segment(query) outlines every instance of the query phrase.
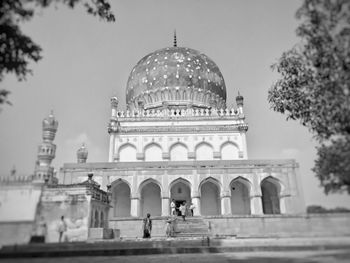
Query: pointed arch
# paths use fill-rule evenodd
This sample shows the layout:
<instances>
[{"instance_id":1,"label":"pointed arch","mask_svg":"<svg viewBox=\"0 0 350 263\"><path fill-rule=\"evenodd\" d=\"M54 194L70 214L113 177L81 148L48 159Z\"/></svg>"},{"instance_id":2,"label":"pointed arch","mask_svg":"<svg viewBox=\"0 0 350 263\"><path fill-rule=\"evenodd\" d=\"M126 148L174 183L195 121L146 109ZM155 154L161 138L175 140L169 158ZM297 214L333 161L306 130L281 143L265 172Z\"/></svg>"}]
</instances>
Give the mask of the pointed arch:
<instances>
[{"instance_id":1,"label":"pointed arch","mask_svg":"<svg viewBox=\"0 0 350 263\"><path fill-rule=\"evenodd\" d=\"M195 148L196 156L196 160L213 160L213 146L207 142L201 142L197 144Z\"/></svg>"},{"instance_id":2,"label":"pointed arch","mask_svg":"<svg viewBox=\"0 0 350 263\"><path fill-rule=\"evenodd\" d=\"M203 215L220 215L221 213L221 202L220 197L221 189L221 185L219 181L211 177L208 177L201 182L199 186L199 191L201 199L200 206L200 213Z\"/></svg>"},{"instance_id":3,"label":"pointed arch","mask_svg":"<svg viewBox=\"0 0 350 263\"><path fill-rule=\"evenodd\" d=\"M113 212L113 216L116 217L128 217L130 216L131 204L131 188L129 182L120 178L111 183L112 200Z\"/></svg>"},{"instance_id":4,"label":"pointed arch","mask_svg":"<svg viewBox=\"0 0 350 263\"><path fill-rule=\"evenodd\" d=\"M227 141L222 144L220 148L221 155L221 159L224 160L235 160L239 158L239 153L238 155L239 149L238 145L233 142L229 141Z\"/></svg>"},{"instance_id":5,"label":"pointed arch","mask_svg":"<svg viewBox=\"0 0 350 263\"><path fill-rule=\"evenodd\" d=\"M269 176L264 179L261 182L260 187L261 185L262 197L263 213L266 214L280 214L281 209L280 208L280 195L282 186L280 182L277 178L270 176Z\"/></svg>"},{"instance_id":6,"label":"pointed arch","mask_svg":"<svg viewBox=\"0 0 350 263\"><path fill-rule=\"evenodd\" d=\"M231 197L231 213L234 214L247 214L245 215L251 214L250 199L250 193L252 190L252 185L250 181L240 176L231 181L230 185Z\"/></svg>"},{"instance_id":7,"label":"pointed arch","mask_svg":"<svg viewBox=\"0 0 350 263\"><path fill-rule=\"evenodd\" d=\"M162 149L161 145L158 144L154 142L150 142L152 143L147 144L144 148L145 161L162 161Z\"/></svg>"},{"instance_id":8,"label":"pointed arch","mask_svg":"<svg viewBox=\"0 0 350 263\"><path fill-rule=\"evenodd\" d=\"M169 189L175 184L179 182L183 183L189 187L191 188L192 187L191 182L186 179L182 177L181 177L174 179L169 185Z\"/></svg>"},{"instance_id":9,"label":"pointed arch","mask_svg":"<svg viewBox=\"0 0 350 263\"><path fill-rule=\"evenodd\" d=\"M137 151L136 146L130 143L126 143L119 147L118 153L119 157L119 161L124 162L130 162L137 161L136 156Z\"/></svg>"},{"instance_id":10,"label":"pointed arch","mask_svg":"<svg viewBox=\"0 0 350 263\"><path fill-rule=\"evenodd\" d=\"M170 160L173 161L179 161L188 160L188 149L186 145L180 142L176 142L169 148Z\"/></svg>"},{"instance_id":11,"label":"pointed arch","mask_svg":"<svg viewBox=\"0 0 350 263\"><path fill-rule=\"evenodd\" d=\"M150 178L145 180L141 183L139 187L140 201L140 208L141 216L145 217L147 213L149 213L153 216L160 216L161 214L161 190L162 192L161 184L156 180L152 178Z\"/></svg>"},{"instance_id":12,"label":"pointed arch","mask_svg":"<svg viewBox=\"0 0 350 263\"><path fill-rule=\"evenodd\" d=\"M169 184L170 200L174 200L175 204L179 205L181 203L185 202L188 204L192 203L191 202L191 183L187 180L181 177L174 180Z\"/></svg>"}]
</instances>

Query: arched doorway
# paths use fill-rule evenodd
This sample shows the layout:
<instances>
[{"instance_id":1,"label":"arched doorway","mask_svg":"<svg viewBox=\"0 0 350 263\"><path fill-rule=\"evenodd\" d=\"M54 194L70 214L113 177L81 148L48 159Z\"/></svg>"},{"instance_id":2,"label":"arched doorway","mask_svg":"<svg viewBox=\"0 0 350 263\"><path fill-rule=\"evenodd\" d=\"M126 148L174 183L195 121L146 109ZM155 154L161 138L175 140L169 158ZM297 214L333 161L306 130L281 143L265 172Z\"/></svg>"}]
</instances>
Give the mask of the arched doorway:
<instances>
[{"instance_id":1,"label":"arched doorway","mask_svg":"<svg viewBox=\"0 0 350 263\"><path fill-rule=\"evenodd\" d=\"M231 190L231 213L234 215L243 215L243 214L247 215L251 213L250 202L250 184L247 180L240 178L233 180L230 186Z\"/></svg>"},{"instance_id":2,"label":"arched doorway","mask_svg":"<svg viewBox=\"0 0 350 263\"><path fill-rule=\"evenodd\" d=\"M130 217L131 198L130 197L130 188L128 184L122 181L120 181L115 184L112 184L112 196L113 216L116 217Z\"/></svg>"},{"instance_id":3,"label":"arched doorway","mask_svg":"<svg viewBox=\"0 0 350 263\"><path fill-rule=\"evenodd\" d=\"M266 214L280 214L280 204L279 200L280 186L279 182L275 179L274 179L270 177L265 179L261 182L262 197L263 213Z\"/></svg>"},{"instance_id":4,"label":"arched doorway","mask_svg":"<svg viewBox=\"0 0 350 263\"><path fill-rule=\"evenodd\" d=\"M185 180L181 178L176 180L170 185L170 201L174 199L176 207L176 211L178 211L178 207L184 202L188 205L190 205L191 201L191 188L190 183L186 180Z\"/></svg>"},{"instance_id":5,"label":"arched doorway","mask_svg":"<svg viewBox=\"0 0 350 263\"><path fill-rule=\"evenodd\" d=\"M148 181L141 186L141 190L140 197L141 195L141 200L140 204L141 206L140 213L141 211L141 216L144 217L149 213L153 216L160 216L161 214L161 190L159 186L156 182L152 181Z\"/></svg>"},{"instance_id":6,"label":"arched doorway","mask_svg":"<svg viewBox=\"0 0 350 263\"><path fill-rule=\"evenodd\" d=\"M220 191L220 188L218 184L213 180L209 179L202 184L200 188L200 194L201 192L200 201L200 208L201 215L220 215L221 213Z\"/></svg>"}]
</instances>

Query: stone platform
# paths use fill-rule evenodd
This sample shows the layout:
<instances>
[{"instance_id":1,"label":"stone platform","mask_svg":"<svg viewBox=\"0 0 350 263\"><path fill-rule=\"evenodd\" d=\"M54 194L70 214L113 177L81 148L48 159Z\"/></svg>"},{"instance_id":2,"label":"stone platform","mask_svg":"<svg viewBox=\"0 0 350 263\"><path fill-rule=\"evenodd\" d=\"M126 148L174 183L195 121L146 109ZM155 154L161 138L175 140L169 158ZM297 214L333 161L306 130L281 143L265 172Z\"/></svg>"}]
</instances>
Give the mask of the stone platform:
<instances>
[{"instance_id":1,"label":"stone platform","mask_svg":"<svg viewBox=\"0 0 350 263\"><path fill-rule=\"evenodd\" d=\"M112 256L135 255L168 254L207 253L221 253L238 252L261 251L281 251L340 250L350 251L350 237L305 238L260 238L244 239L236 238L220 239L206 237L208 238L180 238L158 239L154 238L147 240L141 239L97 242L91 243L81 242L69 243L36 244L16 246L4 246L0 251L0 258L22 258L45 257L68 257L91 256Z\"/></svg>"},{"instance_id":2,"label":"stone platform","mask_svg":"<svg viewBox=\"0 0 350 263\"><path fill-rule=\"evenodd\" d=\"M177 221L180 229L184 234L192 229L197 231L191 235L186 235L190 237L211 235L212 236L234 236L242 238L269 238L274 237L278 238L299 237L317 237L350 236L350 213L339 213L337 214L312 214L290 215L263 215L259 216L255 215L227 216L204 216L186 217L187 223L183 224L179 216ZM142 218L127 218L121 219L115 218L109 220L109 227L113 229L120 229L120 236L124 238L131 238L142 237ZM152 237L165 237L166 221L167 217L152 217L153 224Z\"/></svg>"}]
</instances>

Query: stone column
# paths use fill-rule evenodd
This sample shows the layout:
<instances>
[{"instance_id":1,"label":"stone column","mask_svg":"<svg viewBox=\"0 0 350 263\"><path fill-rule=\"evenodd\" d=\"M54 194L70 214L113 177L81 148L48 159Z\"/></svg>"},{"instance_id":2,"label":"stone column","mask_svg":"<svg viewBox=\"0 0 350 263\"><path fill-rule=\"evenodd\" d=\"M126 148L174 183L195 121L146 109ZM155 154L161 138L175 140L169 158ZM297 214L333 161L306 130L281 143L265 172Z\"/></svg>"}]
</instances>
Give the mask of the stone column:
<instances>
[{"instance_id":1,"label":"stone column","mask_svg":"<svg viewBox=\"0 0 350 263\"><path fill-rule=\"evenodd\" d=\"M140 201L139 197L131 197L131 206L130 213L132 217L139 217L140 211Z\"/></svg>"},{"instance_id":2,"label":"stone column","mask_svg":"<svg viewBox=\"0 0 350 263\"><path fill-rule=\"evenodd\" d=\"M161 215L164 216L168 216L170 215L169 208L170 204L169 203L169 197L162 197L162 210Z\"/></svg>"},{"instance_id":3,"label":"stone column","mask_svg":"<svg viewBox=\"0 0 350 263\"><path fill-rule=\"evenodd\" d=\"M221 197L221 215L230 215L232 213L231 210L231 197L229 193L230 192L224 192Z\"/></svg>"},{"instance_id":4,"label":"stone column","mask_svg":"<svg viewBox=\"0 0 350 263\"><path fill-rule=\"evenodd\" d=\"M110 134L109 150L109 156L108 161L110 162L114 162L114 156L115 140L115 134L113 133Z\"/></svg>"},{"instance_id":5,"label":"stone column","mask_svg":"<svg viewBox=\"0 0 350 263\"><path fill-rule=\"evenodd\" d=\"M279 208L281 214L291 213L295 213L295 211L286 211L291 209L287 209L287 206L288 200L290 197L290 195L288 194L283 194L285 195L280 195L279 202L280 207Z\"/></svg>"},{"instance_id":6,"label":"stone column","mask_svg":"<svg viewBox=\"0 0 350 263\"><path fill-rule=\"evenodd\" d=\"M251 214L254 215L262 215L263 213L262 200L262 196L260 195L253 195L255 196L250 196Z\"/></svg>"},{"instance_id":7,"label":"stone column","mask_svg":"<svg viewBox=\"0 0 350 263\"><path fill-rule=\"evenodd\" d=\"M191 201L194 205L195 207L194 212L194 216L198 216L202 215L200 213L200 198L197 194L196 196L192 196Z\"/></svg>"}]
</instances>

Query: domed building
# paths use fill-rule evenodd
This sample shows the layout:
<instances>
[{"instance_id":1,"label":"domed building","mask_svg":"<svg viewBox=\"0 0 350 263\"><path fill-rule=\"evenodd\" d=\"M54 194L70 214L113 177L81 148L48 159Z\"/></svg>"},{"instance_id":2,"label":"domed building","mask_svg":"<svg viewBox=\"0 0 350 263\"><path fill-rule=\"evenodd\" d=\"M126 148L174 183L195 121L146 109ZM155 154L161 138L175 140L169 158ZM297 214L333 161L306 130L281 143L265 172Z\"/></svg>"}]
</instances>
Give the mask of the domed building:
<instances>
[{"instance_id":1,"label":"domed building","mask_svg":"<svg viewBox=\"0 0 350 263\"><path fill-rule=\"evenodd\" d=\"M163 218L170 215L171 199L178 206L183 203L194 205L194 216L206 220L210 220L219 227L215 220L240 217L244 219L283 214L299 214L305 211L297 163L293 160L248 160L246 134L248 127L244 113L244 97L238 94L235 108L226 107L226 88L224 78L218 66L206 55L193 49L177 46L175 41L174 46L155 51L142 58L131 71L126 87L126 109L119 109L119 98L111 97L111 114L108 127L109 140L109 158L107 163L87 163L87 148L78 149L78 162L66 164L60 169L60 184L73 184L85 182L87 173L104 190L108 191L110 196L110 208L108 216L108 227L120 229L122 236L138 236L140 220L149 212L155 220L159 220L159 229L163 229ZM97 225L94 221L102 213L96 206L91 213L91 226ZM228 235L238 230L227 228ZM104 213L100 218L107 218Z\"/></svg>"},{"instance_id":2,"label":"domed building","mask_svg":"<svg viewBox=\"0 0 350 263\"><path fill-rule=\"evenodd\" d=\"M141 59L133 69L128 80L126 92L126 101L130 110L139 109L159 109L166 108L183 109L192 108L196 109L225 108L226 100L226 89L223 77L217 65L205 55L195 50L181 47L168 47L154 52Z\"/></svg>"}]
</instances>

